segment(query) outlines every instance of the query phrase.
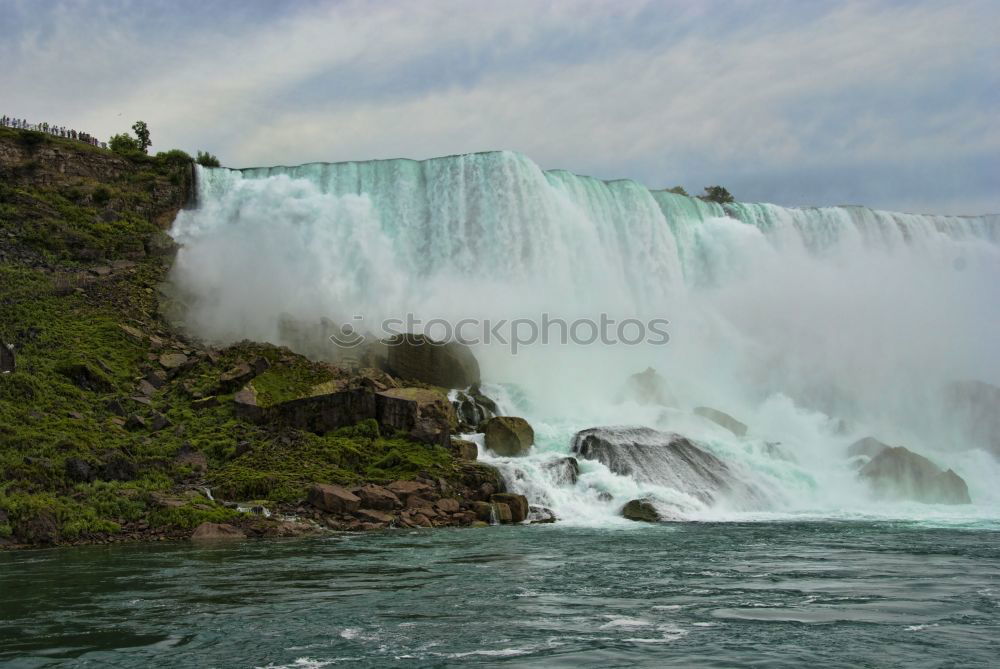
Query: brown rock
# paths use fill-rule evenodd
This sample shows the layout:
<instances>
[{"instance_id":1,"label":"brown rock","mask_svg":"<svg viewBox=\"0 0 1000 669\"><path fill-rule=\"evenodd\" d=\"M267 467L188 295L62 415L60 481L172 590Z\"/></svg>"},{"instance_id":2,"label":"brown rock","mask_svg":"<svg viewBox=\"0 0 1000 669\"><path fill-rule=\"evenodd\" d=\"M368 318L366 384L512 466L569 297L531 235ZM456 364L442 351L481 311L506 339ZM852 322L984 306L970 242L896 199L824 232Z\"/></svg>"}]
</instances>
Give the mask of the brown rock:
<instances>
[{"instance_id":1,"label":"brown rock","mask_svg":"<svg viewBox=\"0 0 1000 669\"><path fill-rule=\"evenodd\" d=\"M389 484L385 487L403 501L408 499L410 495L415 495L419 497L430 497L434 495L434 489L429 485L421 482L410 480L399 480Z\"/></svg>"},{"instance_id":2,"label":"brown rock","mask_svg":"<svg viewBox=\"0 0 1000 669\"><path fill-rule=\"evenodd\" d=\"M490 502L476 501L471 504L471 507L476 519L487 523L491 522L493 515L493 506Z\"/></svg>"},{"instance_id":3,"label":"brown rock","mask_svg":"<svg viewBox=\"0 0 1000 669\"><path fill-rule=\"evenodd\" d=\"M342 486L331 484L316 484L311 487L308 494L308 502L314 506L322 510L335 513L353 513L360 507L361 499Z\"/></svg>"},{"instance_id":4,"label":"brown rock","mask_svg":"<svg viewBox=\"0 0 1000 669\"><path fill-rule=\"evenodd\" d=\"M221 374L219 378L219 392L224 393L236 388L240 388L255 377L255 373L248 363L241 361L234 367Z\"/></svg>"},{"instance_id":5,"label":"brown rock","mask_svg":"<svg viewBox=\"0 0 1000 669\"><path fill-rule=\"evenodd\" d=\"M458 501L452 498L445 498L437 501L435 507L441 512L451 514L456 513L460 511L460 505Z\"/></svg>"},{"instance_id":6,"label":"brown rock","mask_svg":"<svg viewBox=\"0 0 1000 669\"><path fill-rule=\"evenodd\" d=\"M367 484L353 491L360 498L362 506L367 508L388 511L401 508L403 505L399 498L391 491L383 487L372 484Z\"/></svg>"},{"instance_id":7,"label":"brown rock","mask_svg":"<svg viewBox=\"0 0 1000 669\"><path fill-rule=\"evenodd\" d=\"M500 524L510 524L513 522L511 509L507 504L501 503L497 503L493 505L497 519Z\"/></svg>"},{"instance_id":8,"label":"brown rock","mask_svg":"<svg viewBox=\"0 0 1000 669\"><path fill-rule=\"evenodd\" d=\"M394 516L385 512L373 509L366 509L362 508L355 512L358 517L365 521L376 523L389 524L394 520Z\"/></svg>"},{"instance_id":9,"label":"brown rock","mask_svg":"<svg viewBox=\"0 0 1000 669\"><path fill-rule=\"evenodd\" d=\"M471 441L452 438L450 444L452 453L456 458L468 460L477 460L478 456L478 447L476 443Z\"/></svg>"},{"instance_id":10,"label":"brown rock","mask_svg":"<svg viewBox=\"0 0 1000 669\"><path fill-rule=\"evenodd\" d=\"M246 535L239 529L231 525L206 522L198 526L193 533L191 537L192 541L217 540L236 540L245 539Z\"/></svg>"},{"instance_id":11,"label":"brown rock","mask_svg":"<svg viewBox=\"0 0 1000 669\"><path fill-rule=\"evenodd\" d=\"M433 502L416 495L411 495L406 498L406 509L416 509L426 507L433 507Z\"/></svg>"},{"instance_id":12,"label":"brown rock","mask_svg":"<svg viewBox=\"0 0 1000 669\"><path fill-rule=\"evenodd\" d=\"M454 411L445 394L437 390L410 387L408 388L390 388L375 394L376 418L382 428L390 431L400 431L408 433L413 439L427 443L444 444L454 422Z\"/></svg>"},{"instance_id":13,"label":"brown rock","mask_svg":"<svg viewBox=\"0 0 1000 669\"><path fill-rule=\"evenodd\" d=\"M527 498L523 495L511 493L496 493L491 498L491 502L498 504L504 504L508 506L511 514L512 522L519 523L526 520L530 509Z\"/></svg>"},{"instance_id":14,"label":"brown rock","mask_svg":"<svg viewBox=\"0 0 1000 669\"><path fill-rule=\"evenodd\" d=\"M508 457L527 455L534 441L534 433L532 428L522 417L493 417L487 422L485 432L485 446L498 455Z\"/></svg>"},{"instance_id":15,"label":"brown rock","mask_svg":"<svg viewBox=\"0 0 1000 669\"><path fill-rule=\"evenodd\" d=\"M426 516L420 513L417 513L411 516L411 522L415 524L420 527L433 527L433 524L430 519Z\"/></svg>"}]
</instances>

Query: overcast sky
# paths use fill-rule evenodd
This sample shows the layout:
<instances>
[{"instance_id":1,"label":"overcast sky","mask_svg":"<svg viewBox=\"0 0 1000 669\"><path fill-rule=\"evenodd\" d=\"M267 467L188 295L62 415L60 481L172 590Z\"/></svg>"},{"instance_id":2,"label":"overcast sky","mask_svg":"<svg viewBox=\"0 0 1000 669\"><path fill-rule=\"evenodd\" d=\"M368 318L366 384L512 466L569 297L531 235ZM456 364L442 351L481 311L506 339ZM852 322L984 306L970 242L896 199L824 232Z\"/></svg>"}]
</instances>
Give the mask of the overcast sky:
<instances>
[{"instance_id":1,"label":"overcast sky","mask_svg":"<svg viewBox=\"0 0 1000 669\"><path fill-rule=\"evenodd\" d=\"M0 113L72 126L106 138L143 118L151 127L154 149L208 149L230 166L431 156L495 149L519 150L541 165L606 178L630 177L652 187L725 185L741 200L797 205L860 203L896 210L967 214L1000 212L1000 1L837 2L768 0L717 2L435 2L106 0L99 1L0 0Z\"/></svg>"}]
</instances>

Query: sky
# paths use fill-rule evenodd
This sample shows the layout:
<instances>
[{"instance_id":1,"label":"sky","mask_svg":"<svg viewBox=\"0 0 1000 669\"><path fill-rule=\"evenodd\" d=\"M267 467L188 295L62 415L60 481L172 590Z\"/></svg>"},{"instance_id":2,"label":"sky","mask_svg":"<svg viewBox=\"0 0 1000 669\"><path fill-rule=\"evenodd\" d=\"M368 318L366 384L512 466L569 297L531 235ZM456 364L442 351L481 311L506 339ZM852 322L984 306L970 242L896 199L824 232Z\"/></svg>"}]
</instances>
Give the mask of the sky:
<instances>
[{"instance_id":1,"label":"sky","mask_svg":"<svg viewBox=\"0 0 1000 669\"><path fill-rule=\"evenodd\" d=\"M0 113L69 126L106 138L142 118L152 131L153 150L209 150L231 167L402 157L419 158L496 149L520 151L544 168L560 168L605 179L632 178L652 188L682 185L694 193L713 183L724 185L740 200L795 205L865 204L879 208L923 213L1000 214L1000 4L997 0L828 2L822 0L549 2L356 1L184 0L0 0Z\"/></svg>"}]
</instances>

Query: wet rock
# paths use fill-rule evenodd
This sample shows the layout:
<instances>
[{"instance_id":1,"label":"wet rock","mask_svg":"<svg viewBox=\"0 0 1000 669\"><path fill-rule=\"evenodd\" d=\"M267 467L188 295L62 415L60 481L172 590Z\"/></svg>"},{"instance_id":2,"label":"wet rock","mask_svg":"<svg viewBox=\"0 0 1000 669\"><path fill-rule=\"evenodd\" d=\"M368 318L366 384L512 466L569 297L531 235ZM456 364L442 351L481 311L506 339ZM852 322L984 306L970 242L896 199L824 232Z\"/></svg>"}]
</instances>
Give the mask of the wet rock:
<instances>
[{"instance_id":1,"label":"wet rock","mask_svg":"<svg viewBox=\"0 0 1000 669\"><path fill-rule=\"evenodd\" d=\"M247 538L244 532L229 524L225 524L205 522L199 525L194 531L191 537L192 541L240 540Z\"/></svg>"},{"instance_id":2,"label":"wet rock","mask_svg":"<svg viewBox=\"0 0 1000 669\"><path fill-rule=\"evenodd\" d=\"M746 435L747 431L747 425L734 418L730 415L716 409L708 407L698 407L694 409L694 413L710 420L730 431L735 435L741 437Z\"/></svg>"},{"instance_id":3,"label":"wet rock","mask_svg":"<svg viewBox=\"0 0 1000 669\"><path fill-rule=\"evenodd\" d=\"M125 429L132 431L142 430L147 428L147 421L141 416L137 414L133 414L129 416L124 425Z\"/></svg>"},{"instance_id":4,"label":"wet rock","mask_svg":"<svg viewBox=\"0 0 1000 669\"><path fill-rule=\"evenodd\" d=\"M528 520L529 524L541 524L554 523L557 519L553 511L545 507L532 505L529 509Z\"/></svg>"},{"instance_id":5,"label":"wet rock","mask_svg":"<svg viewBox=\"0 0 1000 669\"><path fill-rule=\"evenodd\" d=\"M193 400L190 405L192 409L198 411L214 407L218 405L218 397L213 395L213 396L206 397Z\"/></svg>"},{"instance_id":6,"label":"wet rock","mask_svg":"<svg viewBox=\"0 0 1000 669\"><path fill-rule=\"evenodd\" d=\"M129 339L134 343L142 345L145 341L145 334L136 328L128 325L120 324L118 327L126 336Z\"/></svg>"},{"instance_id":7,"label":"wet rock","mask_svg":"<svg viewBox=\"0 0 1000 669\"><path fill-rule=\"evenodd\" d=\"M450 442L451 451L454 457L467 460L476 460L478 457L478 447L476 443L471 441L452 438Z\"/></svg>"},{"instance_id":8,"label":"wet rock","mask_svg":"<svg viewBox=\"0 0 1000 669\"><path fill-rule=\"evenodd\" d=\"M556 485L564 486L572 486L577 483L579 475L579 464L576 458L572 457L563 457L555 460L543 463L542 467L547 471L550 477Z\"/></svg>"},{"instance_id":9,"label":"wet rock","mask_svg":"<svg viewBox=\"0 0 1000 669\"><path fill-rule=\"evenodd\" d=\"M945 504L970 504L971 500L966 482L952 470L943 471L928 459L902 447L890 447L883 450L859 471L859 477L868 482L875 494L881 498L909 500L926 503Z\"/></svg>"},{"instance_id":10,"label":"wet rock","mask_svg":"<svg viewBox=\"0 0 1000 669\"><path fill-rule=\"evenodd\" d=\"M507 506L513 523L520 523L527 519L530 507L527 498L523 495L511 493L496 493L491 498L491 502L499 506Z\"/></svg>"},{"instance_id":11,"label":"wet rock","mask_svg":"<svg viewBox=\"0 0 1000 669\"><path fill-rule=\"evenodd\" d=\"M473 384L467 392L458 392L452 403L462 431L475 431L486 421L497 414L497 406L494 401L482 393L478 384Z\"/></svg>"},{"instance_id":12,"label":"wet rock","mask_svg":"<svg viewBox=\"0 0 1000 669\"><path fill-rule=\"evenodd\" d=\"M489 523L493 519L494 508L491 503L482 501L476 501L471 503L471 509L475 514L476 518L481 521Z\"/></svg>"},{"instance_id":13,"label":"wet rock","mask_svg":"<svg viewBox=\"0 0 1000 669\"><path fill-rule=\"evenodd\" d=\"M636 499L628 502L621 511L621 515L629 520L645 522L658 522L662 519L659 513L651 502L645 499Z\"/></svg>"},{"instance_id":14,"label":"wet rock","mask_svg":"<svg viewBox=\"0 0 1000 669\"><path fill-rule=\"evenodd\" d=\"M166 373L161 370L154 370L149 371L146 376L145 379L152 387L158 390L164 386L168 381ZM143 393L146 394L153 394L151 393Z\"/></svg>"},{"instance_id":15,"label":"wet rock","mask_svg":"<svg viewBox=\"0 0 1000 669\"><path fill-rule=\"evenodd\" d=\"M156 393L157 389L155 386L145 379L141 379L137 385L136 389L139 394L147 398L152 397Z\"/></svg>"},{"instance_id":16,"label":"wet rock","mask_svg":"<svg viewBox=\"0 0 1000 669\"><path fill-rule=\"evenodd\" d=\"M21 541L28 544L51 544L57 542L59 538L59 525L54 515L50 511L43 510L26 514L12 524L13 534Z\"/></svg>"},{"instance_id":17,"label":"wet rock","mask_svg":"<svg viewBox=\"0 0 1000 669\"><path fill-rule=\"evenodd\" d=\"M316 484L310 488L307 499L310 504L322 510L333 513L352 513L360 507L361 499L342 486L330 484Z\"/></svg>"},{"instance_id":18,"label":"wet rock","mask_svg":"<svg viewBox=\"0 0 1000 669\"><path fill-rule=\"evenodd\" d=\"M361 501L361 505L367 508L385 511L390 511L400 508L404 505L395 494L386 488L372 484L368 484L352 491Z\"/></svg>"},{"instance_id":19,"label":"wet rock","mask_svg":"<svg viewBox=\"0 0 1000 669\"><path fill-rule=\"evenodd\" d=\"M870 458L876 457L884 450L890 448L890 446L870 436L861 439L853 443L847 450L848 457L866 456Z\"/></svg>"},{"instance_id":20,"label":"wet rock","mask_svg":"<svg viewBox=\"0 0 1000 669\"><path fill-rule=\"evenodd\" d=\"M501 524L509 524L514 523L511 509L506 503L495 503L493 506L494 511L497 521Z\"/></svg>"},{"instance_id":21,"label":"wet rock","mask_svg":"<svg viewBox=\"0 0 1000 669\"><path fill-rule=\"evenodd\" d=\"M364 521L385 525L392 523L395 519L394 515L379 510L362 508L355 512L358 517Z\"/></svg>"},{"instance_id":22,"label":"wet rock","mask_svg":"<svg viewBox=\"0 0 1000 669\"><path fill-rule=\"evenodd\" d=\"M527 454L534 442L534 433L532 427L521 417L494 417L487 422L485 433L485 447L498 455L506 457L521 456Z\"/></svg>"},{"instance_id":23,"label":"wet rock","mask_svg":"<svg viewBox=\"0 0 1000 669\"><path fill-rule=\"evenodd\" d=\"M678 434L661 432L645 427L605 427L584 430L573 436L572 449L579 457L600 461L614 473L630 477L641 483L650 483L672 488L710 504L723 498L736 507L747 510L768 508L770 500L766 492L753 483L746 481L720 459Z\"/></svg>"}]
</instances>

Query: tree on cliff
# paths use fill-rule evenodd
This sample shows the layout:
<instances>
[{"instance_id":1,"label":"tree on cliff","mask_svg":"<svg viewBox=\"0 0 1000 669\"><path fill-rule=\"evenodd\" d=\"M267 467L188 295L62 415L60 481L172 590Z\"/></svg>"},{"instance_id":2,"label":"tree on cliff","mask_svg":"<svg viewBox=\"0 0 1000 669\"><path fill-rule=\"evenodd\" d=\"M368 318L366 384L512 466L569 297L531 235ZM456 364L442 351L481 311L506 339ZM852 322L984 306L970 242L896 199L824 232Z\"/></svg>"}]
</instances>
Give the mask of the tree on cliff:
<instances>
[{"instance_id":1,"label":"tree on cliff","mask_svg":"<svg viewBox=\"0 0 1000 669\"><path fill-rule=\"evenodd\" d=\"M198 151L195 162L204 167L219 167L220 163L217 157L207 152Z\"/></svg>"},{"instance_id":2,"label":"tree on cliff","mask_svg":"<svg viewBox=\"0 0 1000 669\"><path fill-rule=\"evenodd\" d=\"M123 155L135 155L144 153L139 141L130 135L125 133L112 136L108 143L110 149L114 152Z\"/></svg>"},{"instance_id":3,"label":"tree on cliff","mask_svg":"<svg viewBox=\"0 0 1000 669\"><path fill-rule=\"evenodd\" d=\"M700 199L721 204L731 203L735 201L734 198L726 188L718 185L705 187L703 195L698 196Z\"/></svg>"},{"instance_id":4,"label":"tree on cliff","mask_svg":"<svg viewBox=\"0 0 1000 669\"><path fill-rule=\"evenodd\" d=\"M138 139L139 144L143 153L147 153L148 148L151 146L150 133L146 123L140 120L133 124L132 129Z\"/></svg>"},{"instance_id":5,"label":"tree on cliff","mask_svg":"<svg viewBox=\"0 0 1000 669\"><path fill-rule=\"evenodd\" d=\"M679 185L671 188L666 189L668 192L685 196L689 196L688 192L684 188L684 187Z\"/></svg>"}]
</instances>

